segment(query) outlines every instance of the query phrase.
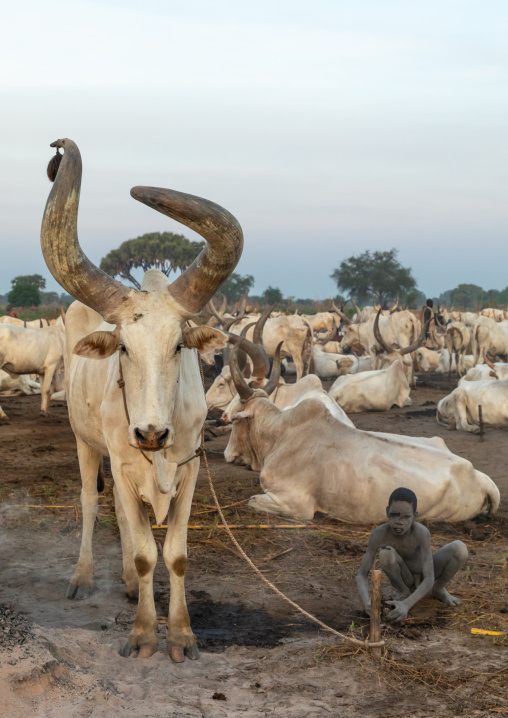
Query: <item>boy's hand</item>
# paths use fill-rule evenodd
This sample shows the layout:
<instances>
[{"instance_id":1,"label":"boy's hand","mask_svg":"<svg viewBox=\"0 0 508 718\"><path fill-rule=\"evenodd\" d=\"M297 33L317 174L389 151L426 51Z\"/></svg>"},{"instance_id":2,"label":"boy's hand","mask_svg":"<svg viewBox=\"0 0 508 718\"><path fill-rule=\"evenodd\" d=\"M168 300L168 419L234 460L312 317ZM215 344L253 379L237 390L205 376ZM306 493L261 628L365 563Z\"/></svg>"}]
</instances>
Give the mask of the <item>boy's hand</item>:
<instances>
[{"instance_id":1,"label":"boy's hand","mask_svg":"<svg viewBox=\"0 0 508 718\"><path fill-rule=\"evenodd\" d=\"M399 622L404 619L407 618L409 609L404 603L403 601L399 601L394 600L385 602L394 606L394 607L388 614L387 618L392 621Z\"/></svg>"}]
</instances>

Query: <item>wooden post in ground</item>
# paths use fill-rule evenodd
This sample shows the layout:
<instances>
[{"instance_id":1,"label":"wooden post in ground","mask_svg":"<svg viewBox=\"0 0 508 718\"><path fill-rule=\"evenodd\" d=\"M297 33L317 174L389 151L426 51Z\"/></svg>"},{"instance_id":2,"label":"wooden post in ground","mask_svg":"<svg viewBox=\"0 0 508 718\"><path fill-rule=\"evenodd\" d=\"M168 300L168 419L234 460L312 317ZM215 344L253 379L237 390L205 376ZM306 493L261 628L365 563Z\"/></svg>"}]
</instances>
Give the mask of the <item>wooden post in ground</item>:
<instances>
[{"instance_id":1,"label":"wooden post in ground","mask_svg":"<svg viewBox=\"0 0 508 718\"><path fill-rule=\"evenodd\" d=\"M382 570L374 570L372 578L371 608L370 623L370 642L376 643L381 641L381 630L380 626L381 612L381 580ZM372 647L371 650L372 654L375 658L380 659L382 654L382 646L377 647Z\"/></svg>"},{"instance_id":2,"label":"wooden post in ground","mask_svg":"<svg viewBox=\"0 0 508 718\"><path fill-rule=\"evenodd\" d=\"M484 441L484 427L483 418L482 405L478 405L479 424L480 430L479 437L480 435L480 441Z\"/></svg>"}]
</instances>

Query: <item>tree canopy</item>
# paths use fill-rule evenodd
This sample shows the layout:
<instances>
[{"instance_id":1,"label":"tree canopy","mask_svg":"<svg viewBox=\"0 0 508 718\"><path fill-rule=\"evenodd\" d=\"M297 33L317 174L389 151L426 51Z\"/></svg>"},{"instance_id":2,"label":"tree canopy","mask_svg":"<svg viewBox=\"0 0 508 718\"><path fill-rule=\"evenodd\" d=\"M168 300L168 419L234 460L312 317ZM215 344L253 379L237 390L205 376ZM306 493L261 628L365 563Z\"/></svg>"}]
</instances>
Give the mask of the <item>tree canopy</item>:
<instances>
[{"instance_id":1,"label":"tree canopy","mask_svg":"<svg viewBox=\"0 0 508 718\"><path fill-rule=\"evenodd\" d=\"M339 268L335 269L331 276L336 281L338 289L348 293L351 298L358 302L370 302L374 297L380 305L389 300L396 300L397 296L404 300L410 292L416 289L416 282L411 273L411 269L403 267L397 259L397 249L382 252L378 251L371 252L368 250L361 254L352 256L341 262Z\"/></svg>"},{"instance_id":2,"label":"tree canopy","mask_svg":"<svg viewBox=\"0 0 508 718\"><path fill-rule=\"evenodd\" d=\"M132 274L133 269L142 268L144 272L151 268L157 268L167 276L173 271L183 271L191 264L202 249L205 243L188 240L185 236L167 232L157 233L148 233L134 239L128 240L122 243L119 248L111 251L101 261L100 268L105 272L113 277L117 275L133 284L139 290L141 285Z\"/></svg>"},{"instance_id":3,"label":"tree canopy","mask_svg":"<svg viewBox=\"0 0 508 718\"><path fill-rule=\"evenodd\" d=\"M280 289L276 287L269 286L263 293L263 299L265 303L269 305L279 303L283 301L283 295Z\"/></svg>"},{"instance_id":4,"label":"tree canopy","mask_svg":"<svg viewBox=\"0 0 508 718\"><path fill-rule=\"evenodd\" d=\"M218 293L223 293L226 297L229 304L234 303L240 299L247 293L248 293L254 284L255 279L251 274L243 275L233 272L229 278L222 284Z\"/></svg>"},{"instance_id":5,"label":"tree canopy","mask_svg":"<svg viewBox=\"0 0 508 718\"><path fill-rule=\"evenodd\" d=\"M35 286L30 284L16 283L8 294L7 296L7 300L10 305L16 307L38 306L40 303L40 294L38 288Z\"/></svg>"},{"instance_id":6,"label":"tree canopy","mask_svg":"<svg viewBox=\"0 0 508 718\"><path fill-rule=\"evenodd\" d=\"M31 275L20 275L11 280L11 284L15 287L18 285L28 285L34 287L39 291L45 288L46 284L45 278L41 275L37 274Z\"/></svg>"}]
</instances>

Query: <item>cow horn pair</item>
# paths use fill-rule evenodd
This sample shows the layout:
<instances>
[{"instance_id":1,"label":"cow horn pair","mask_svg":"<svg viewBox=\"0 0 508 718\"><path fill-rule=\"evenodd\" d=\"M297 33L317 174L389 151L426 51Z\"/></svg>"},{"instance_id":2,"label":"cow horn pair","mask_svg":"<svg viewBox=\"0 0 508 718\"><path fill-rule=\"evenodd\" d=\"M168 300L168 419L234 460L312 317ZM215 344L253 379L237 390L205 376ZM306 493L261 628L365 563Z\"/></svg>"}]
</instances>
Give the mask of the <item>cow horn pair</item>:
<instances>
[{"instance_id":1,"label":"cow horn pair","mask_svg":"<svg viewBox=\"0 0 508 718\"><path fill-rule=\"evenodd\" d=\"M41 231L41 247L47 265L53 276L67 292L99 313L107 322L116 323L119 307L135 291L101 271L85 256L78 241L77 224L82 168L81 156L77 146L71 139L60 139L51 143L52 147L64 149L64 154L45 208ZM205 199L167 189L148 187L134 187L131 191L132 197L197 232L207 241L207 245L193 262L168 288L170 294L187 313L196 314L202 309L232 272L240 258L243 246L242 230L236 219L223 208Z\"/></svg>"},{"instance_id":2,"label":"cow horn pair","mask_svg":"<svg viewBox=\"0 0 508 718\"><path fill-rule=\"evenodd\" d=\"M426 333L431 320L430 318L423 327L418 338L413 343L407 347L399 349L396 349L387 343L382 336L379 327L379 319L381 312L381 308L379 308L375 319L373 328L375 339L382 347L386 353L391 354L397 353L402 356L415 351L422 345L425 339Z\"/></svg>"},{"instance_id":3,"label":"cow horn pair","mask_svg":"<svg viewBox=\"0 0 508 718\"><path fill-rule=\"evenodd\" d=\"M247 340L241 338L235 346L231 355L230 368L234 384L242 402L246 402L254 395L255 389L247 383L240 370L238 364L238 352L242 346ZM280 353L283 342L280 342L277 347L275 353L271 372L267 383L262 388L265 393L269 396L274 391L278 384L280 377L281 366ZM249 349L246 345L245 349L248 353Z\"/></svg>"},{"instance_id":4,"label":"cow horn pair","mask_svg":"<svg viewBox=\"0 0 508 718\"><path fill-rule=\"evenodd\" d=\"M255 382L260 386L269 372L270 367L268 358L263 346L262 337L264 326L271 313L274 305L271 307L267 308L256 322L250 323L243 328L240 336L229 333L229 342L236 345L242 343L242 347L252 360L253 366L252 374ZM254 325L253 340L252 342L245 338L248 330ZM231 367L231 357L230 359L230 369Z\"/></svg>"}]
</instances>

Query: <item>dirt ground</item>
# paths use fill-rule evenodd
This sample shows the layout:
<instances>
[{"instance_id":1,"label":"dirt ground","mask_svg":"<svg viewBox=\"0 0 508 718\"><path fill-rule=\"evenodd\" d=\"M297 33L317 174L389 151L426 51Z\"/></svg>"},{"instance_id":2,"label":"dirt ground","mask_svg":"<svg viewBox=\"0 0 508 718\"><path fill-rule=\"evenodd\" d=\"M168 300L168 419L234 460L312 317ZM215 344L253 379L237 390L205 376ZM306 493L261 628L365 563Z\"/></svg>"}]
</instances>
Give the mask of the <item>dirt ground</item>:
<instances>
[{"instance_id":1,"label":"dirt ground","mask_svg":"<svg viewBox=\"0 0 508 718\"><path fill-rule=\"evenodd\" d=\"M435 548L458 537L467 543L471 558L450 589L464 601L454 610L429 598L418 603L408 620L397 626L382 625L388 649L380 662L350 644L342 644L298 613L263 585L239 556L221 528L202 469L194 501L189 530L189 560L186 583L190 616L201 652L200 661L174 665L163 650L170 583L161 556L155 576L155 593L160 622L161 650L149 659L121 658L119 652L133 623L136 607L126 599L121 582L121 553L112 500L111 478L108 474L95 533L96 588L92 596L80 602L65 599L66 586L78 554L80 538L79 476L74 439L63 405L53 405L49 419L39 417L39 397L1 397L11 423L0 425L0 713L8 718L30 715L35 718L140 717L326 716L379 717L405 716L492 716L508 714L508 661L506 636L475 636L472 627L508 633L507 557L508 515L508 434L488 428L483 441L476 436L446 431L435 422L436 403L456 384L446 377L422 376L411 406L386 413L352 415L356 427L419 436L442 436L452 451L466 458L496 481L502 493L501 510L494 519L481 518L458 525L430 524ZM258 491L258 474L244 467L226 465L221 454L229 437L224 434L205 444L217 493L239 541L267 577L295 601L335 629L359 637L368 636L368 620L362 613L354 581L371 527L349 525L318 516L308 527L295 528L290 520L256 514L245 506L249 497ZM163 541L163 529L154 529L157 541ZM389 597L389 586L383 585L384 598Z\"/></svg>"}]
</instances>

